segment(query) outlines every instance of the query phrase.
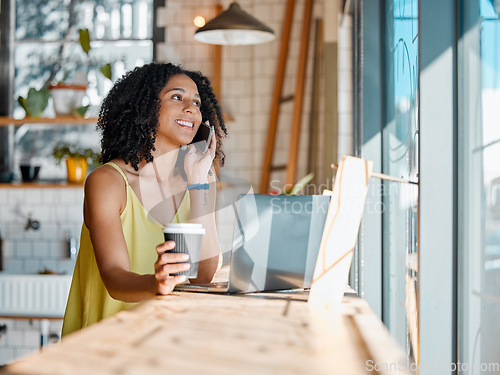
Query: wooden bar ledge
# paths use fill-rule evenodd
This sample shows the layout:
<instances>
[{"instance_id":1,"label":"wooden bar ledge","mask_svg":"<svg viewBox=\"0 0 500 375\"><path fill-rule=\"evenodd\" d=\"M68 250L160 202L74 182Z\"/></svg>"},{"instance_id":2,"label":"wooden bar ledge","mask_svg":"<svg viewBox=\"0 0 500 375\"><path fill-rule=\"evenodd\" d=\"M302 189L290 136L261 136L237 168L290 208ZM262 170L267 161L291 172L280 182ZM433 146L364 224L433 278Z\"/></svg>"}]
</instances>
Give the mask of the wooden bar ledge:
<instances>
[{"instance_id":1,"label":"wooden bar ledge","mask_svg":"<svg viewBox=\"0 0 500 375\"><path fill-rule=\"evenodd\" d=\"M370 373L370 364L395 363L406 363L403 352L394 342L385 328L365 302L351 291L345 294L340 311L326 318L315 316L306 303L307 294L261 293L233 296L198 293L178 293L149 300L64 338L61 344L52 345L39 354L28 356L1 369L0 374L146 374L150 375L170 373L187 374L354 374L358 375Z\"/></svg>"}]
</instances>

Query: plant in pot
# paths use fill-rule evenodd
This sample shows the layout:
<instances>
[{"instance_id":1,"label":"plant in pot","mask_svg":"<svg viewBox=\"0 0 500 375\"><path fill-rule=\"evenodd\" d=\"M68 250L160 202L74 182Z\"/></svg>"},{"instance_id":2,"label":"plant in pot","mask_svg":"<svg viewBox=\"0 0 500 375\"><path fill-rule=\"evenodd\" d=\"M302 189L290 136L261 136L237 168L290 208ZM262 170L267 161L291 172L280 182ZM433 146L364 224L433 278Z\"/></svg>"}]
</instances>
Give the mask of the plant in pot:
<instances>
[{"instance_id":1,"label":"plant in pot","mask_svg":"<svg viewBox=\"0 0 500 375\"><path fill-rule=\"evenodd\" d=\"M88 170L89 164L93 167L97 166L99 162L100 154L90 148L83 148L72 144L64 143L59 143L54 147L52 155L56 159L56 163L59 165L63 159L65 159L67 171L67 181L71 183L80 183L84 181Z\"/></svg>"},{"instance_id":2,"label":"plant in pot","mask_svg":"<svg viewBox=\"0 0 500 375\"><path fill-rule=\"evenodd\" d=\"M112 80L112 67L110 63L97 64L90 56L91 47L90 44L90 37L88 29L78 29L79 44L86 56L84 63L67 61L64 64L63 52L67 43L64 43L61 47L56 58L56 62L53 66L49 77L43 86L39 90L33 87L30 88L26 97L19 96L18 101L21 106L26 112L26 116L36 118L42 114L47 106L51 96L53 100L55 113L60 116L65 115L84 116L89 106L82 106L82 101L85 95L87 88L87 76L89 67L94 68L100 72L105 78ZM65 40L69 40L70 31L75 26L71 26L68 30ZM69 76L71 81L67 80Z\"/></svg>"},{"instance_id":3,"label":"plant in pot","mask_svg":"<svg viewBox=\"0 0 500 375\"><path fill-rule=\"evenodd\" d=\"M65 79L68 75L68 71L65 71L63 80L48 86L54 103L54 109L57 115L73 115L84 116L89 106L82 106L82 100L86 92L87 72L85 71L75 72L75 78L74 82L66 82ZM79 43L87 58L90 62L90 57L89 53L91 49L90 42L90 37L88 29L79 29ZM102 66L99 69L103 76L112 81L112 68L110 63L107 63ZM78 72L81 75L78 77Z\"/></svg>"}]
</instances>

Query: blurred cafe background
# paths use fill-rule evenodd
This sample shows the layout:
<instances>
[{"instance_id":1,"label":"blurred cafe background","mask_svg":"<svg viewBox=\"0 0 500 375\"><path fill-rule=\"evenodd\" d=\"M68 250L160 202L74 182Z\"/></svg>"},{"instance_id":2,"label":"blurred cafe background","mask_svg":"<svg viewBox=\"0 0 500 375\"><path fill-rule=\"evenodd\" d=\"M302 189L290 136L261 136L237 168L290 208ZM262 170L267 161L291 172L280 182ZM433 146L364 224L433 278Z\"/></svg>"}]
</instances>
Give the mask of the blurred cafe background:
<instances>
[{"instance_id":1,"label":"blurred cafe background","mask_svg":"<svg viewBox=\"0 0 500 375\"><path fill-rule=\"evenodd\" d=\"M319 194L332 187L334 172L331 167L345 154L374 161L374 171L393 177L392 181L372 178L351 269L350 285L368 304L406 354L408 363L420 363L420 374L436 374L432 363L466 363L468 367L446 366L442 374L499 374L500 356L500 168L500 0L240 0L236 3L274 33L273 39L257 44L242 44L241 37L228 38L224 46L194 39L196 30L235 3L228 0L2 0L0 16L0 366L58 340L82 224L83 178L94 167L100 139L95 127L101 101L116 79L135 67L153 61L178 63L189 69L199 70L210 78L223 109L229 133L223 144L228 164L218 170L219 192L218 230L226 261L230 255L232 235L231 204L240 192L281 193L309 173L314 175L302 194ZM88 156L88 169L71 180L60 145ZM48 106L30 117L18 98L33 99L42 87L51 86L44 94Z\"/></svg>"}]
</instances>

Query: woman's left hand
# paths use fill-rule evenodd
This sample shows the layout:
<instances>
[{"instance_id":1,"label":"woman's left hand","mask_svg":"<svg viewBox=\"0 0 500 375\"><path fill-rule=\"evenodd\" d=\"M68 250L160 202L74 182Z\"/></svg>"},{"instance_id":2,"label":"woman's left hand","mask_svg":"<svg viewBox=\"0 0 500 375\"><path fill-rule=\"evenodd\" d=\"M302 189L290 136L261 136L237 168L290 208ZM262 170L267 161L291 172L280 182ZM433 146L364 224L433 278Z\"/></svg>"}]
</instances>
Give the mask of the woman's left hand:
<instances>
[{"instance_id":1,"label":"woman's left hand","mask_svg":"<svg viewBox=\"0 0 500 375\"><path fill-rule=\"evenodd\" d=\"M215 158L216 148L216 139L215 132L213 132L210 142L210 146L205 154L199 152L194 144L188 145L189 149L184 160L184 167L188 181L188 184L205 183L208 181L208 175L209 171L212 166L213 160Z\"/></svg>"}]
</instances>

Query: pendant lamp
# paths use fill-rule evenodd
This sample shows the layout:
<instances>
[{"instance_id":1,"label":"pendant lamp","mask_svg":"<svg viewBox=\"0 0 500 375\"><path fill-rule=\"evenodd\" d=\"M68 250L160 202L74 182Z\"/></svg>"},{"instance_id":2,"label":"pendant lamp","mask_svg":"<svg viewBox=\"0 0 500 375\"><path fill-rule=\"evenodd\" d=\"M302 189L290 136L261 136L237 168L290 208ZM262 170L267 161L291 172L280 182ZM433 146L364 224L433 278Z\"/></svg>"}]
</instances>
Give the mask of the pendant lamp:
<instances>
[{"instance_id":1,"label":"pendant lamp","mask_svg":"<svg viewBox=\"0 0 500 375\"><path fill-rule=\"evenodd\" d=\"M273 30L243 10L235 0L227 10L221 13L213 19L208 22L197 30L194 35L194 39L203 43L221 45L248 45L264 43L276 39Z\"/></svg>"}]
</instances>

